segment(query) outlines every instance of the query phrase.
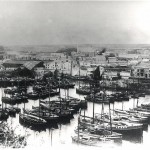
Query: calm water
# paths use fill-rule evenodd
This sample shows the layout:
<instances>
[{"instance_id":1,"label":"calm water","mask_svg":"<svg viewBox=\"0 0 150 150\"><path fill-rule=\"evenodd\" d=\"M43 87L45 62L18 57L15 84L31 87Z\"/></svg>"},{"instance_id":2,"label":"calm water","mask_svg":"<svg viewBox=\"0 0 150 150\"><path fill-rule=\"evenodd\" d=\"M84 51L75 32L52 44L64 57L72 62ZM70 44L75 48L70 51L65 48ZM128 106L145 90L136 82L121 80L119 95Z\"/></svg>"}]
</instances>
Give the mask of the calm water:
<instances>
[{"instance_id":1,"label":"calm water","mask_svg":"<svg viewBox=\"0 0 150 150\"><path fill-rule=\"evenodd\" d=\"M71 119L70 123L64 124L60 124L59 123L58 128L48 129L48 128L44 131L38 132L40 131L34 131L28 128L24 127L19 124L19 117L17 114L16 118L9 117L8 121L7 121L14 129L16 133L23 134L28 134L27 143L27 147L26 145L25 149L42 149L40 148L47 149L64 149L68 150L73 149L96 149L100 149L100 148L88 146L77 144L72 142L71 135L75 134L74 133L74 130L77 125L77 120L78 114L74 114L74 119ZM134 135L126 140L123 140L121 145L113 144L103 144L102 147L104 149L125 149L129 148L138 149L146 149L150 144L149 140L150 138L150 125L148 125L148 128L143 131L143 136L141 137L135 137ZM117 102L115 102L114 107L117 108L122 109L122 105L124 109L133 108L136 104L136 100L130 99L129 101L121 103ZM26 109L27 108L31 110L32 106L37 106L39 105L39 101L38 100L34 101L33 100L29 100L29 102L25 104ZM85 112L86 115L91 116L92 116L93 112L93 104L89 102L88 104L88 108ZM76 94L75 88L69 90L69 95L77 98L84 99L84 96L80 96ZM143 98L139 98L139 105L142 103L149 103L150 101L150 96L146 96ZM101 104L95 104L95 113L100 113L101 111ZM65 90L61 89L61 96L65 96ZM108 110L108 106L106 104L105 106L105 112L109 111ZM24 106L25 105L21 104L17 106L20 108L23 108ZM3 90L4 89L0 90L0 97L2 96L2 92ZM113 106L111 103L111 107L113 110ZM54 99L57 97L54 97L50 99ZM83 109L82 111L82 115L84 113Z\"/></svg>"}]
</instances>

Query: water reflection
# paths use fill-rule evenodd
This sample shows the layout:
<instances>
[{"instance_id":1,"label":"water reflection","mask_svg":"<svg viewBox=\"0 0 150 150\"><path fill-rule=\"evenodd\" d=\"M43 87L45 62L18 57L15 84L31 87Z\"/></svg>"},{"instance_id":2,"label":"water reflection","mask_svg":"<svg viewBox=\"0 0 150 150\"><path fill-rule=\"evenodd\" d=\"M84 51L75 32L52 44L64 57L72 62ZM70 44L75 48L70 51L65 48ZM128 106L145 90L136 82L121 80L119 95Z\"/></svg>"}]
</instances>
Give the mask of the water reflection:
<instances>
[{"instance_id":1,"label":"water reflection","mask_svg":"<svg viewBox=\"0 0 150 150\"><path fill-rule=\"evenodd\" d=\"M133 133L129 134L123 135L123 138L121 139L128 141L129 141L136 144L137 143L143 143L143 133L139 134L131 134Z\"/></svg>"}]
</instances>

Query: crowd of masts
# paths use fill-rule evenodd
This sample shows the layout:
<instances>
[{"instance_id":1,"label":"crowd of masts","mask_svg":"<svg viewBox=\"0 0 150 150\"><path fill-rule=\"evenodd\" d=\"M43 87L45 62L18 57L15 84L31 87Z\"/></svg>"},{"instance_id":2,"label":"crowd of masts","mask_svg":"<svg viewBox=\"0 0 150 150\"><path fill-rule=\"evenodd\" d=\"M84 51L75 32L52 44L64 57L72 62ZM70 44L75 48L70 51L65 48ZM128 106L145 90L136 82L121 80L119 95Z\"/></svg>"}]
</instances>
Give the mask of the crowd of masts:
<instances>
[{"instance_id":1,"label":"crowd of masts","mask_svg":"<svg viewBox=\"0 0 150 150\"><path fill-rule=\"evenodd\" d=\"M76 93L85 95L85 99L83 100L70 96L69 92L69 88L74 88L75 84L69 79L63 78L58 78L56 79L48 77L41 80L24 78L23 81L18 78L18 82L11 80L12 81L11 85L7 80L7 86L12 86L7 89L4 83L4 90L2 90L2 106L0 112L0 120L7 120L9 115L16 115L16 113L19 113L19 122L23 125L37 129L46 128L49 126L64 122L68 122L72 119L74 114L79 112L78 123L77 129L75 129L76 136L72 136L73 141L84 144L91 145L98 145L104 142L116 142L116 141L120 143L126 134L131 134L135 133L142 136L143 131L143 127L148 124L150 116L150 104L141 104L141 106L138 105L138 98L141 96L145 96L145 93L133 91L132 93L128 91L120 92L116 89L116 92L108 92L107 88L103 85L105 81L103 77L100 79L91 78L88 81L89 86L84 86L79 81L79 86L76 90ZM132 109L126 110L123 109L123 101L129 101L131 98L137 99L137 106ZM87 109L87 101L92 102L93 104L92 113L92 117L86 116L84 110L84 115L81 115L80 109ZM33 106L30 110L25 107L29 100L38 100L39 102L38 106ZM115 101L122 102L122 109L114 109ZM98 113L95 112L95 103L101 104L101 111ZM24 102L24 108L21 110L17 105ZM60 89L64 89L65 97L62 97ZM58 97L54 100L50 100L52 96ZM32 91L28 91L28 86L32 87ZM109 106L107 107L107 112L105 109L105 105ZM113 106L113 109L111 109L111 102ZM14 85L16 86L14 89Z\"/></svg>"}]
</instances>

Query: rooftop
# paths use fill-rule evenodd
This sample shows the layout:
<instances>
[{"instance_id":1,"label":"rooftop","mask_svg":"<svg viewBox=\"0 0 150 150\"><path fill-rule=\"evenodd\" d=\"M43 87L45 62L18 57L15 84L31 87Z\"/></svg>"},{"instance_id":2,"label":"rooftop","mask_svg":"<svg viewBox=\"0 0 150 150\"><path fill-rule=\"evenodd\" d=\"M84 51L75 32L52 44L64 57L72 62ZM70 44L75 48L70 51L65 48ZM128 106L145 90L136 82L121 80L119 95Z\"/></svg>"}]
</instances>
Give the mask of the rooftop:
<instances>
[{"instance_id":1,"label":"rooftop","mask_svg":"<svg viewBox=\"0 0 150 150\"><path fill-rule=\"evenodd\" d=\"M146 62L142 62L136 65L135 67L138 68L150 68L150 61Z\"/></svg>"},{"instance_id":2,"label":"rooftop","mask_svg":"<svg viewBox=\"0 0 150 150\"><path fill-rule=\"evenodd\" d=\"M27 61L26 64L25 62L23 66L30 70L31 70L36 66L44 62L38 61Z\"/></svg>"}]
</instances>

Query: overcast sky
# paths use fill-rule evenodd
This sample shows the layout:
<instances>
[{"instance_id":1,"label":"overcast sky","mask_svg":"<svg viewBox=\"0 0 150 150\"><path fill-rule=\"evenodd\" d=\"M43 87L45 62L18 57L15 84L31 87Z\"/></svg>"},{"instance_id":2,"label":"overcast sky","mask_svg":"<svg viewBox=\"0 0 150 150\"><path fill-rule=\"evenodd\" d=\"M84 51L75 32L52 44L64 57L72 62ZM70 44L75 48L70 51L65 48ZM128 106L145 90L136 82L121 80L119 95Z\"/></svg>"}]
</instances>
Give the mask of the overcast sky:
<instances>
[{"instance_id":1,"label":"overcast sky","mask_svg":"<svg viewBox=\"0 0 150 150\"><path fill-rule=\"evenodd\" d=\"M0 2L0 45L28 45L55 44L127 44L150 44L150 2Z\"/></svg>"}]
</instances>

